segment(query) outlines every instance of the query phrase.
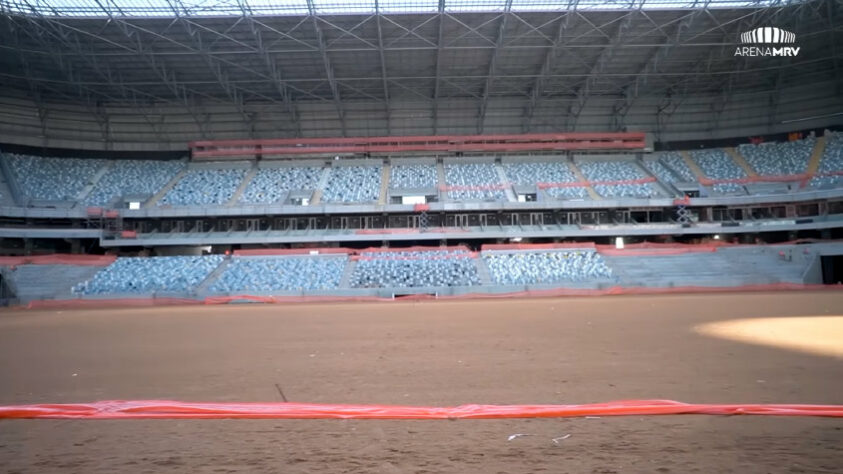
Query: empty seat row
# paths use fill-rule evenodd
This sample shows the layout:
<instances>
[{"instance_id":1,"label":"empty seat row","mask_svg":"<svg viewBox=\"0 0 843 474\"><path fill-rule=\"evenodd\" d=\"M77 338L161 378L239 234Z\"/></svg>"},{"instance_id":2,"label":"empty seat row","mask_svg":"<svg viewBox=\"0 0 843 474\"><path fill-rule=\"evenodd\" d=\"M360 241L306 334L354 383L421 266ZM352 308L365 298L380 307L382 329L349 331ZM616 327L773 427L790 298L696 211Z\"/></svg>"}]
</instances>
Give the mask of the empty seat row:
<instances>
[{"instance_id":1,"label":"empty seat row","mask_svg":"<svg viewBox=\"0 0 843 474\"><path fill-rule=\"evenodd\" d=\"M85 205L100 206L106 206L112 204L116 199L126 196L153 196L180 172L187 164L182 161L128 160L121 160L115 162L99 180L84 200Z\"/></svg>"},{"instance_id":2,"label":"empty seat row","mask_svg":"<svg viewBox=\"0 0 843 474\"><path fill-rule=\"evenodd\" d=\"M64 158L39 157L27 155L8 154L8 163L20 190L24 197L37 200L64 201L74 201L102 167L106 164L106 160L94 159Z\"/></svg>"},{"instance_id":3,"label":"empty seat row","mask_svg":"<svg viewBox=\"0 0 843 474\"><path fill-rule=\"evenodd\" d=\"M514 163L503 163L503 169L508 179L511 183L519 185L530 185L538 183L569 183L578 181L576 176L565 162L518 162Z\"/></svg>"},{"instance_id":4,"label":"empty seat row","mask_svg":"<svg viewBox=\"0 0 843 474\"><path fill-rule=\"evenodd\" d=\"M189 169L168 193L158 201L158 205L184 206L199 205L222 205L231 200L235 192L247 173L247 169Z\"/></svg>"},{"instance_id":5,"label":"empty seat row","mask_svg":"<svg viewBox=\"0 0 843 474\"><path fill-rule=\"evenodd\" d=\"M346 256L336 257L287 256L289 257L263 257L233 258L219 277L209 288L210 293L262 293L278 291L294 292L333 289L338 287L347 260Z\"/></svg>"},{"instance_id":6,"label":"empty seat row","mask_svg":"<svg viewBox=\"0 0 843 474\"><path fill-rule=\"evenodd\" d=\"M716 180L735 179L739 179L747 177L747 175L743 168L737 164L731 156L721 149L703 149L689 152L691 156L708 178Z\"/></svg>"},{"instance_id":7,"label":"empty seat row","mask_svg":"<svg viewBox=\"0 0 843 474\"><path fill-rule=\"evenodd\" d=\"M203 256L141 257L130 257L120 258L96 274L88 281L76 285L73 289L74 293L80 295L137 294L146 294L158 292L175 293L183 293L193 291L224 259L219 255Z\"/></svg>"},{"instance_id":8,"label":"empty seat row","mask_svg":"<svg viewBox=\"0 0 843 474\"><path fill-rule=\"evenodd\" d=\"M258 170L240 197L239 202L250 204L270 204L281 203L285 198L289 190L311 190L315 189L322 173L322 167L280 167L278 168L265 168Z\"/></svg>"},{"instance_id":9,"label":"empty seat row","mask_svg":"<svg viewBox=\"0 0 843 474\"><path fill-rule=\"evenodd\" d=\"M334 166L331 170L329 178L322 195L322 201L329 203L367 203L377 201L379 197L382 177L382 166L362 165L353 166Z\"/></svg>"},{"instance_id":10,"label":"empty seat row","mask_svg":"<svg viewBox=\"0 0 843 474\"><path fill-rule=\"evenodd\" d=\"M647 198L661 195L652 183L643 183L641 184L627 184L609 185L597 184L593 186L594 190L603 197L616 198Z\"/></svg>"},{"instance_id":11,"label":"empty seat row","mask_svg":"<svg viewBox=\"0 0 843 474\"><path fill-rule=\"evenodd\" d=\"M350 286L354 288L404 288L427 287L452 287L480 285L480 279L474 261L467 253L447 251L425 251L421 252L400 252L362 253L363 258L357 262L350 279Z\"/></svg>"},{"instance_id":12,"label":"empty seat row","mask_svg":"<svg viewBox=\"0 0 843 474\"><path fill-rule=\"evenodd\" d=\"M765 176L776 175L797 175L805 172L817 140L811 137L806 139L788 142L770 142L757 145L749 144L742 144L737 147L738 151L759 175Z\"/></svg>"},{"instance_id":13,"label":"empty seat row","mask_svg":"<svg viewBox=\"0 0 843 474\"><path fill-rule=\"evenodd\" d=\"M455 189L449 189L448 196L451 200L459 201L482 200L503 200L505 196L496 166L492 163L468 163L464 164L444 164L446 184Z\"/></svg>"},{"instance_id":14,"label":"empty seat row","mask_svg":"<svg viewBox=\"0 0 843 474\"><path fill-rule=\"evenodd\" d=\"M663 152L659 154L659 161L676 174L681 181L688 182L692 182L696 181L696 177L691 169L685 161L681 154L677 152Z\"/></svg>"},{"instance_id":15,"label":"empty seat row","mask_svg":"<svg viewBox=\"0 0 843 474\"><path fill-rule=\"evenodd\" d=\"M612 273L602 257L594 251L549 251L543 252L537 252L489 253L484 253L483 259L489 269L491 278L494 283L505 285L547 284L604 279L611 277Z\"/></svg>"},{"instance_id":16,"label":"empty seat row","mask_svg":"<svg viewBox=\"0 0 843 474\"><path fill-rule=\"evenodd\" d=\"M635 180L647 177L644 173L634 162L628 161L582 161L576 164L588 181L612 181Z\"/></svg>"},{"instance_id":17,"label":"empty seat row","mask_svg":"<svg viewBox=\"0 0 843 474\"><path fill-rule=\"evenodd\" d=\"M398 189L425 188L429 188L438 187L438 178L436 164L410 164L408 165L392 165L390 171L390 187Z\"/></svg>"},{"instance_id":18,"label":"empty seat row","mask_svg":"<svg viewBox=\"0 0 843 474\"><path fill-rule=\"evenodd\" d=\"M843 133L839 132L835 132L827 136L826 146L818 167L818 175L812 179L810 185L816 188L829 188L838 186L843 183L843 177L837 174L827 174L830 173L838 173L843 172Z\"/></svg>"}]
</instances>

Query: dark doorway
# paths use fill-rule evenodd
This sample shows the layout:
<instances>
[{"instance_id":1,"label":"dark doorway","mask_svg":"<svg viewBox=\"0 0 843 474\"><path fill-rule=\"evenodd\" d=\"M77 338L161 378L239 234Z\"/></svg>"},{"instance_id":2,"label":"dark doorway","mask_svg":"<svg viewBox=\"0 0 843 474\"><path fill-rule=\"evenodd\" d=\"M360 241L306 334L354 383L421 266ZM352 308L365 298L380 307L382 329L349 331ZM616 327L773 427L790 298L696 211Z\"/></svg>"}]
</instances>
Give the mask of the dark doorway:
<instances>
[{"instance_id":1,"label":"dark doorway","mask_svg":"<svg viewBox=\"0 0 843 474\"><path fill-rule=\"evenodd\" d=\"M823 279L823 284L834 284L843 283L843 255L832 255L828 256L822 256L821 260Z\"/></svg>"}]
</instances>

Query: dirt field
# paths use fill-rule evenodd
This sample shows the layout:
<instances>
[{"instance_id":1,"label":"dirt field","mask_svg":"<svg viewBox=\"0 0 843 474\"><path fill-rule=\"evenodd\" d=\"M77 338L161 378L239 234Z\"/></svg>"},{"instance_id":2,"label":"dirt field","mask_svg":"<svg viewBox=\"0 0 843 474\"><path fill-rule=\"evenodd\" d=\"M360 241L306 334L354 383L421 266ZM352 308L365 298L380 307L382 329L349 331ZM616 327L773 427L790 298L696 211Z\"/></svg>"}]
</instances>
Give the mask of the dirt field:
<instances>
[{"instance_id":1,"label":"dirt field","mask_svg":"<svg viewBox=\"0 0 843 474\"><path fill-rule=\"evenodd\" d=\"M374 304L261 306L257 305L88 311L0 312L0 404L87 401L106 399L178 399L192 401L280 401L277 383L290 401L435 405L599 402L619 399L662 398L705 403L843 403L843 363L841 359L702 336L691 329L700 324L736 318L843 315L843 292L789 293L773 294L579 298ZM0 472L264 472L499 473L734 472L738 473L843 472L843 420L811 418L668 416L581 419L438 421L294 420L98 421L30 420L0 421ZM533 435L506 440L515 432ZM570 435L556 444L550 439Z\"/></svg>"}]
</instances>

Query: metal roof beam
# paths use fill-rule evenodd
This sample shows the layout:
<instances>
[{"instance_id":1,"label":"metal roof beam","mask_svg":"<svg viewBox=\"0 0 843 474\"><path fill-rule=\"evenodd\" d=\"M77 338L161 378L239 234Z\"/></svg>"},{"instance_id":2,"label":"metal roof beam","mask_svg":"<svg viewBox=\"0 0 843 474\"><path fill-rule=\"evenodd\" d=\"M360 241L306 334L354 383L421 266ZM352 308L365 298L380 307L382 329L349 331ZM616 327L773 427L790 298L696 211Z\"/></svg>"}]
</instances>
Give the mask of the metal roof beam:
<instances>
[{"instance_id":1,"label":"metal roof beam","mask_svg":"<svg viewBox=\"0 0 843 474\"><path fill-rule=\"evenodd\" d=\"M311 18L318 45L327 79L329 83L339 120L340 120L342 135L347 136L346 120L343 106L337 82L335 79L333 68L328 54L325 39L317 17L313 0L307 0L308 11Z\"/></svg>"},{"instance_id":2,"label":"metal roof beam","mask_svg":"<svg viewBox=\"0 0 843 474\"><path fill-rule=\"evenodd\" d=\"M382 82L386 120L386 134L391 136L391 115L389 89L388 82L387 69L384 52L384 47L381 20L381 15L379 12L379 0L375 0L375 17L377 29L377 40Z\"/></svg>"},{"instance_id":3,"label":"metal roof beam","mask_svg":"<svg viewBox=\"0 0 843 474\"><path fill-rule=\"evenodd\" d=\"M502 13L502 18L499 24L495 42L495 46L489 64L488 72L479 108L477 124L477 133L482 134L484 129L485 121L489 98L495 77L497 61L503 43L505 32L510 14L512 4L512 0L505 0L504 9Z\"/></svg>"},{"instance_id":4,"label":"metal roof beam","mask_svg":"<svg viewBox=\"0 0 843 474\"><path fill-rule=\"evenodd\" d=\"M444 45L443 41L445 14L444 15L445 0L439 0L438 9L438 15L439 19L438 28L438 36L436 52L435 67L433 102L433 135L439 134L438 120L439 122L439 101L440 87L441 65L441 56Z\"/></svg>"},{"instance_id":5,"label":"metal roof beam","mask_svg":"<svg viewBox=\"0 0 843 474\"><path fill-rule=\"evenodd\" d=\"M568 3L568 9L564 19L560 19L556 34L551 45L547 50L540 69L536 77L530 90L530 98L525 109L522 125L522 132L529 133L532 127L532 120L546 81L548 75L553 69L555 65L560 45L562 45L564 35L570 26L576 8L579 0L574 0Z\"/></svg>"},{"instance_id":6,"label":"metal roof beam","mask_svg":"<svg viewBox=\"0 0 843 474\"><path fill-rule=\"evenodd\" d=\"M636 10L631 10L624 15L620 21L614 35L607 44L593 64L587 78L577 90L576 96L569 106L566 114L567 129L571 131L575 130L578 119L584 108L589 97L595 81L603 72L607 64L611 62L615 55L618 47L622 42L627 31L630 27L633 19L636 14Z\"/></svg>"}]
</instances>

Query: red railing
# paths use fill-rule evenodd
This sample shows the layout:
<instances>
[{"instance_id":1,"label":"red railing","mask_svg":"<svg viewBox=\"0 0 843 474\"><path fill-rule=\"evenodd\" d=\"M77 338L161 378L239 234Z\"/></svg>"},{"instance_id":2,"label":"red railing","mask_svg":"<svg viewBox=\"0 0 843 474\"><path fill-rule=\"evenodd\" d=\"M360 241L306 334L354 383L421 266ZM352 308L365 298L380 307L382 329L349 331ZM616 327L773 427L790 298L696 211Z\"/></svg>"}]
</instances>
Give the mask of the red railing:
<instances>
[{"instance_id":1,"label":"red railing","mask_svg":"<svg viewBox=\"0 0 843 474\"><path fill-rule=\"evenodd\" d=\"M467 135L406 136L394 137L308 138L245 140L215 140L190 142L193 159L239 157L326 155L340 155L374 153L425 152L494 152L603 150L607 151L618 150L643 150L645 146L645 133L626 132L622 133L559 133L535 134Z\"/></svg>"}]
</instances>

